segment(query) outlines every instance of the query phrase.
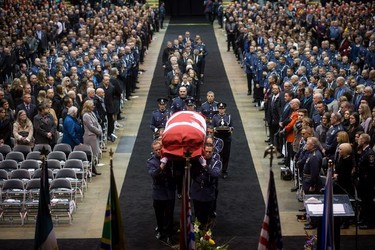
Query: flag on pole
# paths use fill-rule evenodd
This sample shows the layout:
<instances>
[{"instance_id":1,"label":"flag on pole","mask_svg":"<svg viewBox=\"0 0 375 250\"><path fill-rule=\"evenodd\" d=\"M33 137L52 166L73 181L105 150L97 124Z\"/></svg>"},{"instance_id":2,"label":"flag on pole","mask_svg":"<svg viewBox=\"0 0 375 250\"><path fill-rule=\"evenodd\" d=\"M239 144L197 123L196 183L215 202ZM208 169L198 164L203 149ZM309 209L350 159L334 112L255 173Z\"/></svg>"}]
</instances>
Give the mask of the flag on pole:
<instances>
[{"instance_id":1,"label":"flag on pole","mask_svg":"<svg viewBox=\"0 0 375 250\"><path fill-rule=\"evenodd\" d=\"M321 238L321 248L319 249L329 250L333 250L335 249L334 238L334 227L333 204L333 194L332 171L332 167L328 167L324 195L323 215L322 218L322 231L320 236Z\"/></svg>"},{"instance_id":2,"label":"flag on pole","mask_svg":"<svg viewBox=\"0 0 375 250\"><path fill-rule=\"evenodd\" d=\"M125 250L125 241L123 224L121 212L120 205L118 197L116 185L112 167L111 165L110 172L110 188L108 196L106 209L104 222L100 249L111 250Z\"/></svg>"},{"instance_id":3,"label":"flag on pole","mask_svg":"<svg viewBox=\"0 0 375 250\"><path fill-rule=\"evenodd\" d=\"M195 241L194 226L192 221L192 217L191 202L189 192L190 169L186 168L183 182L182 195L182 203L180 217L180 239L179 237L180 250L191 250L195 249Z\"/></svg>"},{"instance_id":4,"label":"flag on pole","mask_svg":"<svg viewBox=\"0 0 375 250\"><path fill-rule=\"evenodd\" d=\"M266 209L261 231L258 246L258 250L282 250L283 246L280 221L278 205L276 190L275 186L274 175L272 170L270 167L270 175L268 188Z\"/></svg>"},{"instance_id":5,"label":"flag on pole","mask_svg":"<svg viewBox=\"0 0 375 250\"><path fill-rule=\"evenodd\" d=\"M48 170L46 161L43 159L41 180L40 178L41 184L39 197L38 210L35 232L34 249L37 250L51 250L58 249L57 241L53 227L53 224L51 216L49 207L50 201L49 189Z\"/></svg>"}]
</instances>

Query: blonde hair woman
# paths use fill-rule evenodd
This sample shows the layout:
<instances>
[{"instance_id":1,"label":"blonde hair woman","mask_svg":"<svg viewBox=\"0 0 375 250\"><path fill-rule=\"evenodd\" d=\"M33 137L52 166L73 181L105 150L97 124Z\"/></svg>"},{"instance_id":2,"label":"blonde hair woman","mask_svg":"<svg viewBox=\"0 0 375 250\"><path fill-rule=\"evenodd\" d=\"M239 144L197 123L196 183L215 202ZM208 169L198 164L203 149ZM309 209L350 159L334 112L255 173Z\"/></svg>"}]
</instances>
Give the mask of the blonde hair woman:
<instances>
[{"instance_id":1,"label":"blonde hair woman","mask_svg":"<svg viewBox=\"0 0 375 250\"><path fill-rule=\"evenodd\" d=\"M360 104L359 109L358 107L358 112L360 115L360 125L364 128L364 132L367 134L370 128L371 122L372 120L371 111L368 105L366 104Z\"/></svg>"},{"instance_id":2,"label":"blonde hair woman","mask_svg":"<svg viewBox=\"0 0 375 250\"><path fill-rule=\"evenodd\" d=\"M17 114L17 116L16 120L13 125L13 136L15 139L15 144L18 145L27 145L32 146L33 144L33 134L34 130L33 129L33 125L31 121L27 116L26 112L24 110L20 110Z\"/></svg>"},{"instance_id":3,"label":"blonde hair woman","mask_svg":"<svg viewBox=\"0 0 375 250\"><path fill-rule=\"evenodd\" d=\"M93 102L92 100L88 100L84 103L82 111L82 120L84 128L83 143L91 146L93 154L93 159L97 159L100 153L99 141L101 136L102 136L102 128L94 112L95 107ZM101 174L96 171L95 166L93 166L93 173L99 175Z\"/></svg>"}]
</instances>

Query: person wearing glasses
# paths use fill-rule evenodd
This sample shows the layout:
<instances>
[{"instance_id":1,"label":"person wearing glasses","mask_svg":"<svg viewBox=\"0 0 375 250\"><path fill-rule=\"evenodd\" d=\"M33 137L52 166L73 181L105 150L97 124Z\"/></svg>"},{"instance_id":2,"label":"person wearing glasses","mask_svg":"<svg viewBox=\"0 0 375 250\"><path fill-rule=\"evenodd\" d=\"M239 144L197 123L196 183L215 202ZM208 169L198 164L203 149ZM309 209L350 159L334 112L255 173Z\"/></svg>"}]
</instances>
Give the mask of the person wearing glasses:
<instances>
[{"instance_id":1,"label":"person wearing glasses","mask_svg":"<svg viewBox=\"0 0 375 250\"><path fill-rule=\"evenodd\" d=\"M232 137L233 127L232 118L231 120L231 115L226 113L226 107L227 107L226 103L220 102L218 105L218 114L213 115L212 124L214 128L214 136L223 140L224 144L222 151L220 152L220 156L222 160L222 178L226 179L228 176L228 166L230 154Z\"/></svg>"}]
</instances>

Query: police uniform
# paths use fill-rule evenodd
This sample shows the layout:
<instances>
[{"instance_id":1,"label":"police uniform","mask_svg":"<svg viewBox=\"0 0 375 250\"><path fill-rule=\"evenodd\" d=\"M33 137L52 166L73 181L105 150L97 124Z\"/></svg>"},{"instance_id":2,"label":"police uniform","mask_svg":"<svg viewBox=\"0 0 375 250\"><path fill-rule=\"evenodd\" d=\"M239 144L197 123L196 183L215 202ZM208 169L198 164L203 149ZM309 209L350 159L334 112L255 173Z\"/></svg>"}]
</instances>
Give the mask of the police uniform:
<instances>
[{"instance_id":1,"label":"police uniform","mask_svg":"<svg viewBox=\"0 0 375 250\"><path fill-rule=\"evenodd\" d=\"M232 122L231 115L225 113L222 115L219 113L214 115L212 120L212 124L214 128L214 136L223 140L224 144L223 148L220 154L222 161L222 174L223 178L227 178L227 172L230 154L231 143L232 137L231 135L233 130L233 126ZM222 102L221 101L218 105L218 109L226 108L226 104Z\"/></svg>"},{"instance_id":2,"label":"police uniform","mask_svg":"<svg viewBox=\"0 0 375 250\"><path fill-rule=\"evenodd\" d=\"M212 119L214 115L218 113L217 106L218 102L214 101L211 103L210 103L206 101L201 106L201 112L205 117L207 126L208 125L212 125Z\"/></svg>"},{"instance_id":3,"label":"police uniform","mask_svg":"<svg viewBox=\"0 0 375 250\"><path fill-rule=\"evenodd\" d=\"M364 149L358 160L359 193L360 198L362 199L361 212L360 216L364 224L359 227L363 229L375 226L374 205L373 199L374 197L375 175L375 153L370 146L364 147Z\"/></svg>"},{"instance_id":4,"label":"police uniform","mask_svg":"<svg viewBox=\"0 0 375 250\"><path fill-rule=\"evenodd\" d=\"M186 108L185 106L184 110L188 110L192 111L192 108L195 112L196 111L196 107L195 100L193 97L189 97L185 99Z\"/></svg>"},{"instance_id":5,"label":"police uniform","mask_svg":"<svg viewBox=\"0 0 375 250\"><path fill-rule=\"evenodd\" d=\"M165 236L170 238L173 234L173 218L175 202L175 197L176 187L171 168L168 164L163 170L160 167L161 163L159 157L153 155L147 162L148 173L150 174L153 180L153 190L152 195L154 200L153 205L155 211L157 223L158 231L161 237Z\"/></svg>"},{"instance_id":6,"label":"police uniform","mask_svg":"<svg viewBox=\"0 0 375 250\"><path fill-rule=\"evenodd\" d=\"M162 111L159 107L157 110L153 111L151 120L150 127L154 134L154 139L158 138L160 134L160 129L164 129L167 121L169 117L170 111L166 108L163 110ZM168 99L164 98L158 98L157 101L159 105L167 105Z\"/></svg>"},{"instance_id":7,"label":"police uniform","mask_svg":"<svg viewBox=\"0 0 375 250\"><path fill-rule=\"evenodd\" d=\"M179 96L175 98L174 98L172 102L171 109L171 115L179 111L185 110L185 100L188 98L182 98Z\"/></svg>"},{"instance_id":8,"label":"police uniform","mask_svg":"<svg viewBox=\"0 0 375 250\"><path fill-rule=\"evenodd\" d=\"M215 209L215 203L217 195L216 191L217 187L217 179L220 174L222 167L222 163L218 160L213 157L206 159L207 168L203 167L199 162L193 162L191 169L192 182L190 191L194 206L195 216L204 228L209 221L209 219L213 217Z\"/></svg>"},{"instance_id":9,"label":"police uniform","mask_svg":"<svg viewBox=\"0 0 375 250\"><path fill-rule=\"evenodd\" d=\"M312 193L319 193L322 184L320 180L320 171L322 163L322 158L323 158L321 153L319 150L315 149L315 150L308 153L303 169L303 177L302 184L305 194ZM309 191L311 187L313 191Z\"/></svg>"}]
</instances>

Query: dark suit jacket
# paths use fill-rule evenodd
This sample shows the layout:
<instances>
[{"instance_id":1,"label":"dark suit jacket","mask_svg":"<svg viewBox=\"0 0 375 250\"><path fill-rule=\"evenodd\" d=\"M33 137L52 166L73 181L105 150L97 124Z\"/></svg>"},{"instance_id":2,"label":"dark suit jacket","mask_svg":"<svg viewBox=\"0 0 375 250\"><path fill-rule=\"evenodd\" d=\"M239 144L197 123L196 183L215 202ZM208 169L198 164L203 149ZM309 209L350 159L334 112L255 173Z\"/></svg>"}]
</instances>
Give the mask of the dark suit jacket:
<instances>
[{"instance_id":1,"label":"dark suit jacket","mask_svg":"<svg viewBox=\"0 0 375 250\"><path fill-rule=\"evenodd\" d=\"M102 87L105 92L105 96L104 100L106 108L107 113L112 114L114 113L114 101L113 103L114 95L114 88L110 83L106 88L103 84Z\"/></svg>"},{"instance_id":2,"label":"dark suit jacket","mask_svg":"<svg viewBox=\"0 0 375 250\"><path fill-rule=\"evenodd\" d=\"M46 114L47 118L45 118L40 114L39 114L34 117L33 121L34 129L34 134L35 144L46 144L53 145L56 143L57 139L57 128L54 122L53 118L51 114ZM50 132L53 134L53 138L48 140L47 135L48 132Z\"/></svg>"},{"instance_id":3,"label":"dark suit jacket","mask_svg":"<svg viewBox=\"0 0 375 250\"><path fill-rule=\"evenodd\" d=\"M35 115L36 116L38 112L37 110L37 106L36 105L31 103L29 106L29 110L26 110L26 107L24 103L19 104L16 108L16 116L20 110L25 110L28 118L32 121L33 121Z\"/></svg>"},{"instance_id":4,"label":"dark suit jacket","mask_svg":"<svg viewBox=\"0 0 375 250\"><path fill-rule=\"evenodd\" d=\"M282 111L282 108L280 94L273 102L273 95L271 95L267 103L268 106L267 111L266 118L269 125L278 126L280 119Z\"/></svg>"}]
</instances>

